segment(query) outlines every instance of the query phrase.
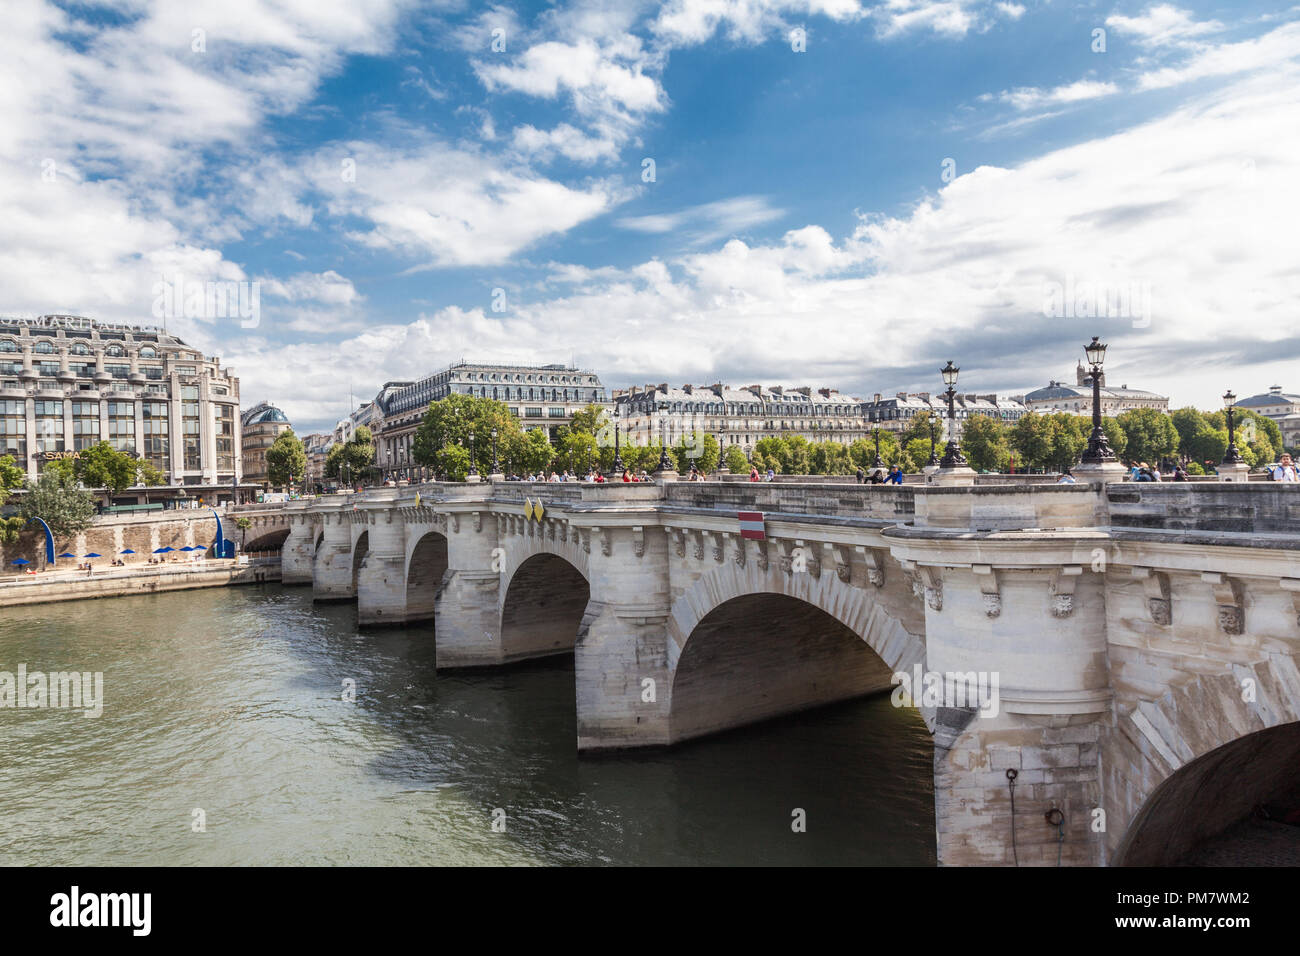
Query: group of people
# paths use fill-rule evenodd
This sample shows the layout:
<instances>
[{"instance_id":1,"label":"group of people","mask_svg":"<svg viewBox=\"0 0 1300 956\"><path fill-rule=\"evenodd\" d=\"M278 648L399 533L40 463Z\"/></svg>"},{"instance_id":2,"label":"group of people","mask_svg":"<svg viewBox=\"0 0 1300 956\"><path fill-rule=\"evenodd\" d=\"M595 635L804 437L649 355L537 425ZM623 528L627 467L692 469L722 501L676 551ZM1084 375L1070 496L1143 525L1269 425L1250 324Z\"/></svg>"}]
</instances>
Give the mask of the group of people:
<instances>
[{"instance_id":1,"label":"group of people","mask_svg":"<svg viewBox=\"0 0 1300 956\"><path fill-rule=\"evenodd\" d=\"M896 465L889 468L887 474L879 468L874 469L868 476L860 466L857 470L856 477L857 483L884 484L903 484L903 472L901 466Z\"/></svg>"},{"instance_id":2,"label":"group of people","mask_svg":"<svg viewBox=\"0 0 1300 956\"><path fill-rule=\"evenodd\" d=\"M550 471L542 471L522 475L514 474L507 476L507 481L542 483L584 482L598 484L607 483L611 480L620 480L625 483L650 482L652 478L643 470L637 473L625 468L619 479L608 479L597 470L591 469L581 477L566 469L562 472Z\"/></svg>"}]
</instances>

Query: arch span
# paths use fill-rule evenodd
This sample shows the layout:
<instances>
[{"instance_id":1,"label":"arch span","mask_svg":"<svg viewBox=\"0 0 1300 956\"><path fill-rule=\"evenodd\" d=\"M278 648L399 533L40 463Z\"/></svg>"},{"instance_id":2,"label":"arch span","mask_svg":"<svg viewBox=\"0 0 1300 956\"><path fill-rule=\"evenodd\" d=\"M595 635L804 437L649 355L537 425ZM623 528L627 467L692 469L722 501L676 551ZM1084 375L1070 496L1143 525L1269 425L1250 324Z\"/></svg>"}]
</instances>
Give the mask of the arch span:
<instances>
[{"instance_id":1,"label":"arch span","mask_svg":"<svg viewBox=\"0 0 1300 956\"><path fill-rule=\"evenodd\" d=\"M448 567L448 541L445 535L437 531L428 531L419 537L409 552L405 576L406 588L406 619L408 623L433 619L438 594Z\"/></svg>"},{"instance_id":2,"label":"arch span","mask_svg":"<svg viewBox=\"0 0 1300 956\"><path fill-rule=\"evenodd\" d=\"M668 718L671 743L832 702L890 689L893 673L924 662L924 642L881 609L864 590L851 587L834 575L763 573L729 564L710 571L682 594L673 605L668 622L668 648L672 677Z\"/></svg>"},{"instance_id":3,"label":"arch span","mask_svg":"<svg viewBox=\"0 0 1300 956\"><path fill-rule=\"evenodd\" d=\"M369 530L361 532L355 541L352 554L352 566L351 579L353 597L356 593L361 568L369 551Z\"/></svg>"},{"instance_id":4,"label":"arch span","mask_svg":"<svg viewBox=\"0 0 1300 956\"><path fill-rule=\"evenodd\" d=\"M1165 865L1173 862L1246 817L1256 805L1300 799L1300 677L1291 661L1276 657L1271 661L1233 667L1233 673L1200 676L1175 684L1161 699L1139 701L1117 724L1106 743L1101 766L1107 770L1104 785L1118 800L1115 810L1128 821L1111 861L1117 866ZM1247 680L1254 694L1242 693Z\"/></svg>"},{"instance_id":5,"label":"arch span","mask_svg":"<svg viewBox=\"0 0 1300 956\"><path fill-rule=\"evenodd\" d=\"M590 597L588 581L582 571L564 557L548 551L539 551L524 560L515 568L503 595L500 617L500 636L503 661L516 660L571 651L576 644Z\"/></svg>"},{"instance_id":6,"label":"arch span","mask_svg":"<svg viewBox=\"0 0 1300 956\"><path fill-rule=\"evenodd\" d=\"M281 550L290 534L290 529L282 528L262 534L255 538L250 538L241 550L249 552L268 551L274 551Z\"/></svg>"}]
</instances>

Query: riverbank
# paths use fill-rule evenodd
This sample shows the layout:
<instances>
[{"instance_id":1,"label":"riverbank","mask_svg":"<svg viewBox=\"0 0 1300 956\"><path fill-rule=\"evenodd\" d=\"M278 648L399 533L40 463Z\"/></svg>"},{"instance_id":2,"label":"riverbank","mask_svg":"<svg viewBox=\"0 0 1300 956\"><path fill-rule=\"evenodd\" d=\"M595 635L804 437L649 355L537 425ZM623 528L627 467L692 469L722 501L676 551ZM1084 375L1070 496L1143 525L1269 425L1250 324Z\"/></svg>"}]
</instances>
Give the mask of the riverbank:
<instances>
[{"instance_id":1,"label":"riverbank","mask_svg":"<svg viewBox=\"0 0 1300 956\"><path fill-rule=\"evenodd\" d=\"M43 572L37 575L9 576L0 580L0 607L9 607L238 585L280 581L280 566L278 560L264 560L240 566L234 560L206 560L192 563L117 567L106 567L91 574L73 569Z\"/></svg>"}]
</instances>

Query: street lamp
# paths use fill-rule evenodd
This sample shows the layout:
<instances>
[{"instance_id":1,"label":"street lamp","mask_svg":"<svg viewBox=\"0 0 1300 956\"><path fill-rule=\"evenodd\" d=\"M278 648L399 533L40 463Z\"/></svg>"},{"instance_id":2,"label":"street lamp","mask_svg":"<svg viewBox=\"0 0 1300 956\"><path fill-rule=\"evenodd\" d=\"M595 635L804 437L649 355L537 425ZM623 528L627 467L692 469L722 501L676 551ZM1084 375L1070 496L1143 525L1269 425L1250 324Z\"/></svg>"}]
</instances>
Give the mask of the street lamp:
<instances>
[{"instance_id":1,"label":"street lamp","mask_svg":"<svg viewBox=\"0 0 1300 956\"><path fill-rule=\"evenodd\" d=\"M492 473L495 474L499 473L498 450L497 442L498 436L498 429L493 427L490 433L492 440Z\"/></svg>"},{"instance_id":2,"label":"street lamp","mask_svg":"<svg viewBox=\"0 0 1300 956\"><path fill-rule=\"evenodd\" d=\"M662 472L674 471L674 464L669 458L667 452L667 423L666 414L661 414L660 420L661 442L661 457L656 470Z\"/></svg>"},{"instance_id":3,"label":"street lamp","mask_svg":"<svg viewBox=\"0 0 1300 956\"><path fill-rule=\"evenodd\" d=\"M934 416L931 414L929 418L929 429L931 449L928 465L932 467L937 467L941 464L936 454L936 444L935 423Z\"/></svg>"},{"instance_id":4,"label":"street lamp","mask_svg":"<svg viewBox=\"0 0 1300 956\"><path fill-rule=\"evenodd\" d=\"M879 440L879 426L873 427L873 435L875 446L875 455L872 467L878 469L883 467L884 463L880 455Z\"/></svg>"},{"instance_id":5,"label":"street lamp","mask_svg":"<svg viewBox=\"0 0 1300 956\"><path fill-rule=\"evenodd\" d=\"M475 458L474 447L474 431L471 429L468 434L471 460L470 469L468 473L469 477L478 475Z\"/></svg>"},{"instance_id":6,"label":"street lamp","mask_svg":"<svg viewBox=\"0 0 1300 956\"><path fill-rule=\"evenodd\" d=\"M1229 390L1223 397L1224 405L1226 411L1228 432L1228 446L1222 464L1229 465L1241 464L1246 463L1235 443L1234 410L1236 395Z\"/></svg>"},{"instance_id":7,"label":"street lamp","mask_svg":"<svg viewBox=\"0 0 1300 956\"><path fill-rule=\"evenodd\" d=\"M620 434L620 408L616 402L613 412L614 422L615 448L615 455L611 467L611 472L610 477L616 477L622 474L623 469L623 465L621 457Z\"/></svg>"},{"instance_id":8,"label":"street lamp","mask_svg":"<svg viewBox=\"0 0 1300 956\"><path fill-rule=\"evenodd\" d=\"M1087 447L1081 458L1082 464L1099 464L1116 462L1117 458L1108 443L1102 427L1100 384L1107 345L1100 342L1099 337L1094 336L1090 344L1084 346L1085 355L1091 368L1091 373L1093 391L1092 406L1093 427Z\"/></svg>"},{"instance_id":9,"label":"street lamp","mask_svg":"<svg viewBox=\"0 0 1300 956\"><path fill-rule=\"evenodd\" d=\"M955 387L958 377L959 369L948 359L946 366L940 370L944 381L947 387L945 394L948 405L949 439L940 467L946 469L968 467L968 462L961 452L956 436L954 402L956 393Z\"/></svg>"}]
</instances>

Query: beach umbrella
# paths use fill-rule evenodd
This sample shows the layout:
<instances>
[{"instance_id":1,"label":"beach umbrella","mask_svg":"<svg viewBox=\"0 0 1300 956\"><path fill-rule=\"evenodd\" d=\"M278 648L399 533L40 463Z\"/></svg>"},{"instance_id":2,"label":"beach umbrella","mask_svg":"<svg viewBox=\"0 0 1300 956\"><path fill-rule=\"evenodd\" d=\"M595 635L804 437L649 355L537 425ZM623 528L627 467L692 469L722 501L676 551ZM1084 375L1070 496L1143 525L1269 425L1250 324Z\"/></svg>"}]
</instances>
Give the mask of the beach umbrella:
<instances>
[{"instance_id":1,"label":"beach umbrella","mask_svg":"<svg viewBox=\"0 0 1300 956\"><path fill-rule=\"evenodd\" d=\"M137 553L132 549L125 549L120 552L120 554L132 554Z\"/></svg>"},{"instance_id":2,"label":"beach umbrella","mask_svg":"<svg viewBox=\"0 0 1300 956\"><path fill-rule=\"evenodd\" d=\"M97 558L103 556L97 553L92 552L87 554L83 557L90 558Z\"/></svg>"},{"instance_id":3,"label":"beach umbrella","mask_svg":"<svg viewBox=\"0 0 1300 956\"><path fill-rule=\"evenodd\" d=\"M75 558L76 556L75 554L68 552L64 552L57 557L64 558Z\"/></svg>"},{"instance_id":4,"label":"beach umbrella","mask_svg":"<svg viewBox=\"0 0 1300 956\"><path fill-rule=\"evenodd\" d=\"M20 566L26 565L30 563L28 560L19 558L12 561L12 564Z\"/></svg>"},{"instance_id":5,"label":"beach umbrella","mask_svg":"<svg viewBox=\"0 0 1300 956\"><path fill-rule=\"evenodd\" d=\"M153 551L154 554L160 554L170 552L176 550L170 547L162 547Z\"/></svg>"}]
</instances>

